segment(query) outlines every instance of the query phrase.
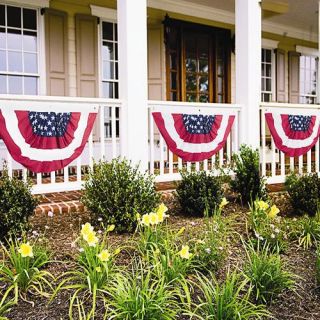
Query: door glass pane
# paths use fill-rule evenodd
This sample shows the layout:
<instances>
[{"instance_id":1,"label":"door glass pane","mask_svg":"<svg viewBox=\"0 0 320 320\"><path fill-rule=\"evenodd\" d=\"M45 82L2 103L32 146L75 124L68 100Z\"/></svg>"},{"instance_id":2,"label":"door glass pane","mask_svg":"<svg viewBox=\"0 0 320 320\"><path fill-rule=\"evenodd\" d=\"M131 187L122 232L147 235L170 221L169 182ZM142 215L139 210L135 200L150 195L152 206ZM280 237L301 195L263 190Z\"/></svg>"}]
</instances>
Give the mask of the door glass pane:
<instances>
[{"instance_id":1,"label":"door glass pane","mask_svg":"<svg viewBox=\"0 0 320 320\"><path fill-rule=\"evenodd\" d=\"M197 61L198 60L189 58L187 59L186 60L186 71L191 72L196 72Z\"/></svg>"},{"instance_id":2,"label":"door glass pane","mask_svg":"<svg viewBox=\"0 0 320 320\"><path fill-rule=\"evenodd\" d=\"M196 91L197 87L197 81L195 76L193 75L188 75L186 81L186 87L187 91Z\"/></svg>"},{"instance_id":3,"label":"door glass pane","mask_svg":"<svg viewBox=\"0 0 320 320\"><path fill-rule=\"evenodd\" d=\"M187 102L196 102L196 94L187 94Z\"/></svg>"},{"instance_id":4,"label":"door glass pane","mask_svg":"<svg viewBox=\"0 0 320 320\"><path fill-rule=\"evenodd\" d=\"M199 71L203 73L208 73L209 67L208 63L208 59L200 59L199 62Z\"/></svg>"},{"instance_id":5,"label":"door glass pane","mask_svg":"<svg viewBox=\"0 0 320 320\"><path fill-rule=\"evenodd\" d=\"M200 76L199 87L199 91L202 92L208 92L209 90L208 83L209 85L208 81L208 77L206 76L202 76L201 78Z\"/></svg>"},{"instance_id":6,"label":"door glass pane","mask_svg":"<svg viewBox=\"0 0 320 320\"><path fill-rule=\"evenodd\" d=\"M8 76L9 80L9 94L22 94L23 92L22 87L23 89L22 82L22 77L20 76Z\"/></svg>"},{"instance_id":7,"label":"door glass pane","mask_svg":"<svg viewBox=\"0 0 320 320\"><path fill-rule=\"evenodd\" d=\"M177 88L177 74L175 72L171 72L171 88L172 90L176 90Z\"/></svg>"},{"instance_id":8,"label":"door glass pane","mask_svg":"<svg viewBox=\"0 0 320 320\"><path fill-rule=\"evenodd\" d=\"M206 103L210 102L209 101L209 96L207 95L201 94L199 100L199 102Z\"/></svg>"}]
</instances>

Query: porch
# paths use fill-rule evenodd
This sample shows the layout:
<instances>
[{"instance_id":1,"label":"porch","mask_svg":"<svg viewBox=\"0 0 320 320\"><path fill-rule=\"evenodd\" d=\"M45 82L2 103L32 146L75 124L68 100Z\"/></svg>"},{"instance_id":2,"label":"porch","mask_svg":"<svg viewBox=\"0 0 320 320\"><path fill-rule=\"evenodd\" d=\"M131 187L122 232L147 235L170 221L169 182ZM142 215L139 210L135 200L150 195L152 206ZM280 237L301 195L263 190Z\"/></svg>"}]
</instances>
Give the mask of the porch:
<instances>
[{"instance_id":1,"label":"porch","mask_svg":"<svg viewBox=\"0 0 320 320\"><path fill-rule=\"evenodd\" d=\"M218 173L220 167L228 168L233 153L237 152L240 144L244 143L260 150L261 173L271 184L284 182L286 175L293 170L306 173L319 171L319 143L304 156L289 158L277 149L267 127L264 115L267 110L303 110L307 112L319 111L318 99L319 95L318 30L318 16L309 16L318 6L318 1L312 1L304 8L303 1L264 1L261 8L259 0L217 1L179 1L175 3L169 0L155 1L108 1L103 5L98 0L75 5L72 1L50 1L34 0L34 6L38 9L39 33L37 52L38 66L37 75L38 91L33 95L25 95L26 89L24 81L22 93L11 93L10 81L15 72L10 72L9 52L6 72L0 70L0 77L6 77L6 91L1 86L0 108L11 108L18 105L25 110L53 106L65 106L66 113L73 106L90 105L100 109L94 129L81 156L63 169L49 174L36 174L27 170L12 159L4 144L0 140L0 159L5 161L9 175L33 180L33 193L42 193L80 190L86 173L95 161L107 160L124 155L155 176L157 182L180 180L179 170L212 170ZM193 114L205 114L213 110L219 110L222 114L235 113L235 121L225 146L219 153L204 161L192 163L184 161L169 151L153 120L151 112L167 110ZM193 70L192 59L201 64L200 42L195 44L197 53L196 58L191 48L188 52L188 30L178 39L186 48L179 48L177 67L173 67L172 60L176 49L166 43L171 40L169 34L178 26L192 31L203 28L218 41L220 32L229 37L221 47L225 49L223 59L218 57L218 49L207 59L202 70ZM300 78L302 70L308 70L305 79L305 84ZM14 6L24 6L24 1L14 0ZM23 68L22 77L30 77ZM296 17L297 28L292 21L292 17ZM59 65L53 57L61 58ZM212 46L208 46L208 52L214 51ZM53 43L57 36L62 41ZM299 56L308 57L300 61ZM50 29L50 23L56 27Z\"/></svg>"}]
</instances>

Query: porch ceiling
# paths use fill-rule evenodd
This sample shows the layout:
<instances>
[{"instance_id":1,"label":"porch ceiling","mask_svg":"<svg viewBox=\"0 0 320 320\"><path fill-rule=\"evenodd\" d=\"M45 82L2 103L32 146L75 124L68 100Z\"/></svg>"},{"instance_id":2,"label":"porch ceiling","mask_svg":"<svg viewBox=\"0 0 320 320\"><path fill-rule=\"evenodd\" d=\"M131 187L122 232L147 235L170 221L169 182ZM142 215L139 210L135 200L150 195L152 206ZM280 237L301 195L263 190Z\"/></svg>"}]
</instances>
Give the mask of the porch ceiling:
<instances>
[{"instance_id":1,"label":"porch ceiling","mask_svg":"<svg viewBox=\"0 0 320 320\"><path fill-rule=\"evenodd\" d=\"M263 21L273 23L279 24L293 28L302 30L306 32L314 33L318 33L318 0L265 0L262 2L265 2L275 6L277 4L283 5L288 7L287 12L280 14L272 13L268 12L264 12L263 17ZM217 0L185 0L185 1L215 8L221 10L228 11L234 13L235 9L235 0L223 0L225 1Z\"/></svg>"}]
</instances>

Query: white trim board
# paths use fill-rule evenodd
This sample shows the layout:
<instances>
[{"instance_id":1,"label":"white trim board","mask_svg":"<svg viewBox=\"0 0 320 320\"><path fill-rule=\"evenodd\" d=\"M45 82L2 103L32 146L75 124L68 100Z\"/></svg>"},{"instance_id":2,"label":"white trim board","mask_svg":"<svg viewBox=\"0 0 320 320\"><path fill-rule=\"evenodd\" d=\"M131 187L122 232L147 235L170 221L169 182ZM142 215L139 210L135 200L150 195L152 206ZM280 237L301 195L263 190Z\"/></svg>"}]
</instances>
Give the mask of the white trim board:
<instances>
[{"instance_id":1,"label":"white trim board","mask_svg":"<svg viewBox=\"0 0 320 320\"><path fill-rule=\"evenodd\" d=\"M49 7L49 4L50 0L9 0L4 2L9 5L11 4L16 5L23 5L37 7L41 8L48 7Z\"/></svg>"},{"instance_id":2,"label":"white trim board","mask_svg":"<svg viewBox=\"0 0 320 320\"><path fill-rule=\"evenodd\" d=\"M111 22L117 22L117 10L99 6L91 5L90 6L91 10L91 14L93 15Z\"/></svg>"},{"instance_id":3,"label":"white trim board","mask_svg":"<svg viewBox=\"0 0 320 320\"><path fill-rule=\"evenodd\" d=\"M270 39L262 38L262 40L261 44L262 48L269 49L274 49L278 48L279 41L272 40Z\"/></svg>"},{"instance_id":4,"label":"white trim board","mask_svg":"<svg viewBox=\"0 0 320 320\"><path fill-rule=\"evenodd\" d=\"M302 54L303 55L309 56L313 56L318 57L319 55L319 50L315 48L306 47L302 46L296 46L296 51Z\"/></svg>"}]
</instances>

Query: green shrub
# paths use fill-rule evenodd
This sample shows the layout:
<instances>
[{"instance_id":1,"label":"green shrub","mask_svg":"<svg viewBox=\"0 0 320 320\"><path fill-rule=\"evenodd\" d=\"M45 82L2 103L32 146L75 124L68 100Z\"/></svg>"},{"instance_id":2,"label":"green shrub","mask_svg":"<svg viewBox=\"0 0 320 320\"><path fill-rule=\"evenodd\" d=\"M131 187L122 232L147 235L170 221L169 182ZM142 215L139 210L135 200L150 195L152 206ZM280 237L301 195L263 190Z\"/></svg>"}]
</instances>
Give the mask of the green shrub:
<instances>
[{"instance_id":1,"label":"green shrub","mask_svg":"<svg viewBox=\"0 0 320 320\"><path fill-rule=\"evenodd\" d=\"M319 204L320 194L320 179L316 173L310 174L302 175L292 174L287 177L285 182L285 186L288 193L290 197L290 201L295 213L301 215L306 214L311 215L315 215Z\"/></svg>"},{"instance_id":2,"label":"green shrub","mask_svg":"<svg viewBox=\"0 0 320 320\"><path fill-rule=\"evenodd\" d=\"M261 247L256 248L250 243L246 249L248 261L244 267L244 272L252 287L252 294L254 299L259 303L269 303L278 295L286 289L290 289L294 287L295 279L295 275L285 270L285 267L278 253L270 253L270 249L266 244Z\"/></svg>"},{"instance_id":3,"label":"green shrub","mask_svg":"<svg viewBox=\"0 0 320 320\"><path fill-rule=\"evenodd\" d=\"M156 193L154 182L152 176L140 173L137 166L133 167L130 161L115 159L108 163L101 161L94 165L93 169L89 174L88 178L84 186L84 192L82 201L87 208L94 214L95 218L102 218L104 224L108 225L115 224L117 231L133 231L136 226L137 221L136 216L137 213L147 213L153 210L159 203L160 195Z\"/></svg>"},{"instance_id":4,"label":"green shrub","mask_svg":"<svg viewBox=\"0 0 320 320\"><path fill-rule=\"evenodd\" d=\"M320 248L318 247L317 246L316 257L316 279L318 286L320 283Z\"/></svg>"},{"instance_id":5,"label":"green shrub","mask_svg":"<svg viewBox=\"0 0 320 320\"><path fill-rule=\"evenodd\" d=\"M0 178L0 240L5 238L12 234L16 235L28 227L28 219L33 212L38 204L38 200L32 196L30 189L30 184L16 178L10 178L5 170Z\"/></svg>"},{"instance_id":6,"label":"green shrub","mask_svg":"<svg viewBox=\"0 0 320 320\"><path fill-rule=\"evenodd\" d=\"M216 177L211 174L204 171L198 172L181 172L182 180L178 184L176 190L179 203L181 207L183 213L189 216L203 216L205 212L209 215L212 215L221 202L222 196L222 177Z\"/></svg>"},{"instance_id":7,"label":"green shrub","mask_svg":"<svg viewBox=\"0 0 320 320\"><path fill-rule=\"evenodd\" d=\"M251 288L248 289L246 280L241 279L242 276L234 272L232 273L228 273L226 279L223 283L219 284L211 272L208 277L198 273L195 278L196 280L191 282L191 285L197 293L197 300L192 305L190 312L186 312L191 315L191 319L212 320L238 320L261 319L270 315L263 305L255 305L250 300L251 292Z\"/></svg>"},{"instance_id":8,"label":"green shrub","mask_svg":"<svg viewBox=\"0 0 320 320\"><path fill-rule=\"evenodd\" d=\"M235 177L234 180L231 180L231 186L234 191L240 193L241 201L246 204L257 198L266 199L267 197L264 178L260 176L259 167L260 167L259 158L259 154L258 150L252 150L249 146L242 145L240 148L240 153L233 155Z\"/></svg>"}]
</instances>

